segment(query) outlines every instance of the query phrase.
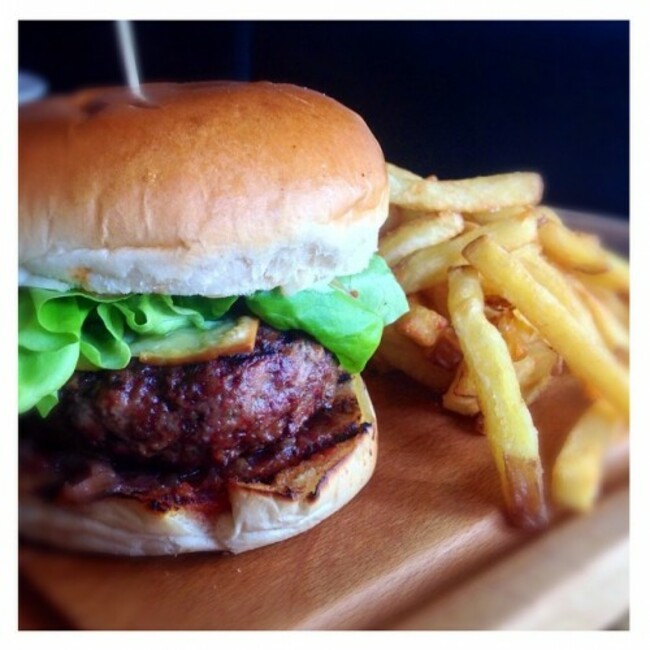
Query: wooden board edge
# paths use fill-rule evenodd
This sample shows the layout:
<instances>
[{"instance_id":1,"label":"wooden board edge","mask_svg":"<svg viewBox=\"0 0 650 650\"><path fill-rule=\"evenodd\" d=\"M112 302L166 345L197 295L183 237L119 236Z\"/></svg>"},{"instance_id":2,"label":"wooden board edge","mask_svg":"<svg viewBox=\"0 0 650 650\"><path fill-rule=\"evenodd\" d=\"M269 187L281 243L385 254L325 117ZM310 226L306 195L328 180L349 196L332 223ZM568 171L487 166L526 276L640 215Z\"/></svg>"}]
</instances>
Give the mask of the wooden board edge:
<instances>
[{"instance_id":1,"label":"wooden board edge","mask_svg":"<svg viewBox=\"0 0 650 650\"><path fill-rule=\"evenodd\" d=\"M623 616L629 607L629 488L621 488L607 496L591 515L569 519L497 564L397 621L391 628L398 630L591 630L604 629Z\"/></svg>"}]
</instances>

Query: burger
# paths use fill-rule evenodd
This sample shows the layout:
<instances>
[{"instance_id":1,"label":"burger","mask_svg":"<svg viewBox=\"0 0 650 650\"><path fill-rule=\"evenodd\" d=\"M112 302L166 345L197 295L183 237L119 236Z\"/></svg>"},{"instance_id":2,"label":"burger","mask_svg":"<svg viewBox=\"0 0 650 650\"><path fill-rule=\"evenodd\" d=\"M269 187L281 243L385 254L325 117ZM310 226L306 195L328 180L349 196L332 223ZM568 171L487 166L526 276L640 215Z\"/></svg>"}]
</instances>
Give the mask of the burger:
<instances>
[{"instance_id":1,"label":"burger","mask_svg":"<svg viewBox=\"0 0 650 650\"><path fill-rule=\"evenodd\" d=\"M284 84L216 82L206 84L145 84L139 97L122 88L95 89L50 98L21 108L19 123L19 524L22 537L69 549L133 555L157 555L214 550L237 553L282 540L311 528L350 501L370 479L377 457L377 429L373 407L359 374L379 344L383 327L407 311L406 299L385 263L375 254L379 229L388 212L388 184L382 150L360 116L319 92Z\"/></svg>"}]
</instances>

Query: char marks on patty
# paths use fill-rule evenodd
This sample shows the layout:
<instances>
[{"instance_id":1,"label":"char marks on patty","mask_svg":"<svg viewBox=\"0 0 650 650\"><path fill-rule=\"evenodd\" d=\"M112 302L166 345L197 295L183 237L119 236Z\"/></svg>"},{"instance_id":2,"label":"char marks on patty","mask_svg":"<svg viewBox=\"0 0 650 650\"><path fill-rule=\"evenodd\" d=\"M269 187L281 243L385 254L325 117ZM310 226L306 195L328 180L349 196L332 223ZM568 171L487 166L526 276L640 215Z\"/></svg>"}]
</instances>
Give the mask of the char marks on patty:
<instances>
[{"instance_id":1,"label":"char marks on patty","mask_svg":"<svg viewBox=\"0 0 650 650\"><path fill-rule=\"evenodd\" d=\"M293 437L314 413L331 406L341 371L332 355L314 341L294 333L284 333L261 325L254 351L249 354L218 358L208 362L174 366L156 366L143 364L135 360L122 371L76 372L60 393L60 402L47 419L41 435L54 437L61 446L84 450L91 454L120 462L177 469L205 467L210 464L225 467L238 458L269 446L280 439Z\"/></svg>"},{"instance_id":2,"label":"char marks on patty","mask_svg":"<svg viewBox=\"0 0 650 650\"><path fill-rule=\"evenodd\" d=\"M180 507L208 514L229 508L227 487L232 483L263 483L273 485L282 472L324 454L336 453L337 445L371 432L371 424L365 421L352 380L347 374L341 372L332 405L315 413L295 435L288 435L266 446L240 456L226 467L214 465L186 470L126 464L87 454L77 448L60 448L54 440L36 435L31 428L23 431L20 440L20 491L26 494L35 494L63 505L85 503L106 497L124 497L138 499L154 511L161 512Z\"/></svg>"}]
</instances>

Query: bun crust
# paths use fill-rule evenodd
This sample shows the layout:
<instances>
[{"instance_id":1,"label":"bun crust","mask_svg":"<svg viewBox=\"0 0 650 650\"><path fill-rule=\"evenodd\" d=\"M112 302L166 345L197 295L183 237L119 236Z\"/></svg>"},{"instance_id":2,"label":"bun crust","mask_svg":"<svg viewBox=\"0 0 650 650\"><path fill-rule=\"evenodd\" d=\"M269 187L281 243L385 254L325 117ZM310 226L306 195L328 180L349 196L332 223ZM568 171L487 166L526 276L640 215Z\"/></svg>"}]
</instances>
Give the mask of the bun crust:
<instances>
[{"instance_id":1,"label":"bun crust","mask_svg":"<svg viewBox=\"0 0 650 650\"><path fill-rule=\"evenodd\" d=\"M145 292L217 296L240 294L281 286L293 291L332 277L361 271L376 248L379 227L387 215L388 187L382 150L360 116L335 101L311 90L283 84L221 82L200 84L154 84L144 86L145 103L123 89L93 89L28 105L20 110L19 147L19 254L23 284L56 280L101 293Z\"/></svg>"},{"instance_id":2,"label":"bun crust","mask_svg":"<svg viewBox=\"0 0 650 650\"><path fill-rule=\"evenodd\" d=\"M271 483L233 483L228 490L231 509L209 517L183 507L164 513L156 513L135 499L111 497L76 506L62 506L43 501L33 495L20 495L19 524L21 534L31 540L43 542L66 549L135 556L176 554L203 551L220 551L238 553L287 539L313 527L345 505L363 488L373 473L377 455L377 428L374 410L363 381L357 376L353 380L362 420L371 424L364 433L313 456L299 465L280 472Z\"/></svg>"}]
</instances>

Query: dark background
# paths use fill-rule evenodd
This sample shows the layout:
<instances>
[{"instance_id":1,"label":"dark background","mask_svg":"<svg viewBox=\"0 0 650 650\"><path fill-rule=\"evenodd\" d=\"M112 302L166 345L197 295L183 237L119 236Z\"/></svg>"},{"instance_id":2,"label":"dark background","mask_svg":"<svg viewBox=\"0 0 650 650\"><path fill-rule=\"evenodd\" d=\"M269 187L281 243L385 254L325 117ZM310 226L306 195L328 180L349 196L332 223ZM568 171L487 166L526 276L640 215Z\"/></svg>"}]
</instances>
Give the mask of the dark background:
<instances>
[{"instance_id":1,"label":"dark background","mask_svg":"<svg viewBox=\"0 0 650 650\"><path fill-rule=\"evenodd\" d=\"M541 171L546 181L545 203L627 217L629 209L629 24L621 21L503 22L267 22L137 22L135 26L143 80L258 79L295 82L327 93L362 114L377 137L388 160L423 174L434 173L444 179L517 170ZM20 22L19 27L19 66L45 76L52 92L67 91L91 84L115 84L123 81L111 22Z\"/></svg>"}]
</instances>

